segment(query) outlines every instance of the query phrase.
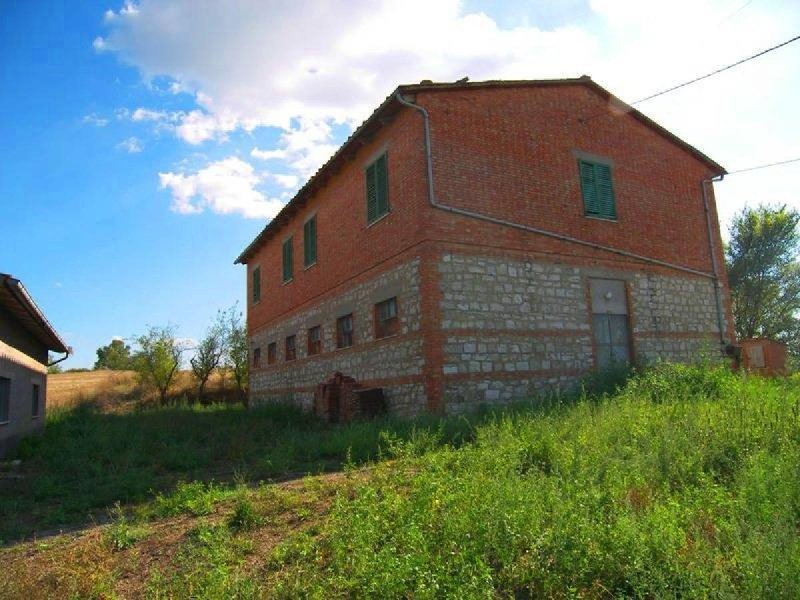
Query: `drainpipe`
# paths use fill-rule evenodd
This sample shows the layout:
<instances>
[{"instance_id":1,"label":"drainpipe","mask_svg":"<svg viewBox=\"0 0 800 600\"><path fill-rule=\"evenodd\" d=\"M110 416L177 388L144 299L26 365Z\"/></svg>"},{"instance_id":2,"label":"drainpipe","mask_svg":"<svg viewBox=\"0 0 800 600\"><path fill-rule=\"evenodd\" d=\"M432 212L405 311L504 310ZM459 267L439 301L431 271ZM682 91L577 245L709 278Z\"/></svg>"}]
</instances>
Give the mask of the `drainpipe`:
<instances>
[{"instance_id":1,"label":"drainpipe","mask_svg":"<svg viewBox=\"0 0 800 600\"><path fill-rule=\"evenodd\" d=\"M431 206L439 210L500 225L544 236L582 246L615 254L640 261L712 279L715 283L715 291L718 295L716 263L714 263L714 273L711 274L677 264L659 260L623 250L587 241L547 230L489 216L484 214L442 204L435 198L433 173L429 114L425 108L405 99L399 91L394 95L400 103L419 112L423 118L428 190L428 200Z\"/></svg>"},{"instance_id":2,"label":"drainpipe","mask_svg":"<svg viewBox=\"0 0 800 600\"><path fill-rule=\"evenodd\" d=\"M717 262L714 244L713 231L708 198L707 184L711 184L716 181L723 181L724 174L708 179L702 180L701 185L703 202L706 221L707 233L713 273L713 283L717 312L717 316L720 340L720 344L724 347L728 342L725 337L724 320L724 310L722 305L722 301L720 287L719 268Z\"/></svg>"},{"instance_id":3,"label":"drainpipe","mask_svg":"<svg viewBox=\"0 0 800 600\"><path fill-rule=\"evenodd\" d=\"M72 353L72 347L69 347L67 351L64 355L64 356L52 362L47 363L46 365L48 368L57 364L67 359Z\"/></svg>"}]
</instances>

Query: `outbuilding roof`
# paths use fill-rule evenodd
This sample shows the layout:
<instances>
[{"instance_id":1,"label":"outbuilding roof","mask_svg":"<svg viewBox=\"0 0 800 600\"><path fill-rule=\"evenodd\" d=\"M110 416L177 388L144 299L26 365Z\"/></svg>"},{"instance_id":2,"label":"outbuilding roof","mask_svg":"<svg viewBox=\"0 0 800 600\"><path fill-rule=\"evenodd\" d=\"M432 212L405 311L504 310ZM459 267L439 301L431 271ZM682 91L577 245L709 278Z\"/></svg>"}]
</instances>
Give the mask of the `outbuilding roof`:
<instances>
[{"instance_id":1,"label":"outbuilding roof","mask_svg":"<svg viewBox=\"0 0 800 600\"><path fill-rule=\"evenodd\" d=\"M728 173L722 166L645 115L616 97L585 74L577 78L530 80L493 80L474 82L463 80L451 83L424 81L418 84L399 85L348 138L329 160L318 169L298 191L294 196L243 251L236 260L234 264L246 264L250 257L275 233L293 217L318 190L350 160L360 147L358 141L370 138L403 107L396 98L397 94L414 94L419 92L493 88L526 87L585 86L601 96L618 110L627 113L669 140L708 166L716 176Z\"/></svg>"},{"instance_id":2,"label":"outbuilding roof","mask_svg":"<svg viewBox=\"0 0 800 600\"><path fill-rule=\"evenodd\" d=\"M27 330L50 350L60 353L70 352L69 348L50 323L25 288L20 280L8 274L0 273L0 305L4 308Z\"/></svg>"}]
</instances>

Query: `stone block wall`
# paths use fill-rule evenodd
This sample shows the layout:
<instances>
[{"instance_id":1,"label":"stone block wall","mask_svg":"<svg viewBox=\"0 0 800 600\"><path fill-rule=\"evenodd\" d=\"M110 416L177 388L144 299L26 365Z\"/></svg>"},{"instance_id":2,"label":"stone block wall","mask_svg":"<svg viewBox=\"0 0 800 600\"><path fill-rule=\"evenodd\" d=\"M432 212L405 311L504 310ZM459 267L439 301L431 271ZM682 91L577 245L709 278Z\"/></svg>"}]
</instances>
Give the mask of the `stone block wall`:
<instances>
[{"instance_id":1,"label":"stone block wall","mask_svg":"<svg viewBox=\"0 0 800 600\"><path fill-rule=\"evenodd\" d=\"M419 259L415 258L337 294L326 298L282 320L254 332L250 340L251 350L261 348L261 368L251 368L250 383L251 401L256 404L273 401L290 402L310 411L313 405L314 387L337 371L354 378L366 387L383 387L389 412L409 417L425 409L425 395L421 381L421 373L424 362L420 320ZM375 340L374 321L374 307L376 303L397 296L400 334ZM350 313L354 316L354 343L351 348L336 349L336 319ZM322 330L322 352L310 357L307 352L307 329L320 325ZM286 362L285 339L291 335L296 335L296 360ZM267 365L267 347L272 341L277 344L277 359L274 365Z\"/></svg>"},{"instance_id":2,"label":"stone block wall","mask_svg":"<svg viewBox=\"0 0 800 600\"><path fill-rule=\"evenodd\" d=\"M493 404L525 399L542 391L567 390L594 367L592 320L588 289L592 277L625 280L628 292L628 306L634 358L645 363L660 360L686 362L720 355L716 307L712 281L698 277L667 276L626 268L612 269L553 264L517 259L444 253L439 262L441 297L441 321L445 336L443 371L445 377L444 404L447 413L460 412L481 404Z\"/></svg>"}]
</instances>

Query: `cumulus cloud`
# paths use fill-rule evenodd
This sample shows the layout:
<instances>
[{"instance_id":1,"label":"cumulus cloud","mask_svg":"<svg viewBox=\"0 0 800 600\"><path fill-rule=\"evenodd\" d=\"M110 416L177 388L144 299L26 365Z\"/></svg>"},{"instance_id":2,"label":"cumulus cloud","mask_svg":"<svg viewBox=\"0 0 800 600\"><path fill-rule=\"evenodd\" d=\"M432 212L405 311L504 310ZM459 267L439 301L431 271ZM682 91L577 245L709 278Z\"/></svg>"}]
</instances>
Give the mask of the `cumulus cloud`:
<instances>
[{"instance_id":1,"label":"cumulus cloud","mask_svg":"<svg viewBox=\"0 0 800 600\"><path fill-rule=\"evenodd\" d=\"M105 127L109 122L109 120L94 113L86 115L81 119L82 123L87 124L93 125L99 127Z\"/></svg>"},{"instance_id":2,"label":"cumulus cloud","mask_svg":"<svg viewBox=\"0 0 800 600\"><path fill-rule=\"evenodd\" d=\"M494 17L454 0L329 0L241 0L234 9L215 0L143 0L137 4L129 2L106 16L106 32L93 43L98 52L112 52L139 70L145 80L166 76L170 91L192 94L195 106L170 121L174 134L191 145L226 141L236 132L252 132L261 127L278 127L283 133L274 147L254 147L251 152L253 159L282 161L282 169L306 178L335 150L334 124L357 125L398 84L428 79L452 81L468 74L471 79L567 77L587 73L629 102L788 38L800 27L800 14L790 1L745 6L730 0L675 0L667 4L634 0L590 0L586 3L564 2L557 26L533 17L511 21L497 17L498 4L483 3ZM795 136L785 123L793 120L798 84L796 62L787 48L707 81L645 104L641 108L678 134L732 168L798 154ZM570 14L578 3L583 8Z\"/></svg>"},{"instance_id":3,"label":"cumulus cloud","mask_svg":"<svg viewBox=\"0 0 800 600\"><path fill-rule=\"evenodd\" d=\"M138 153L143 150L143 144L136 136L132 136L119 143L116 147L117 149L126 151L131 154Z\"/></svg>"},{"instance_id":4,"label":"cumulus cloud","mask_svg":"<svg viewBox=\"0 0 800 600\"><path fill-rule=\"evenodd\" d=\"M177 172L159 172L160 185L162 189L169 189L172 195L172 211L182 214L193 214L200 213L207 209L218 214L238 214L247 218L273 218L281 208L284 202L266 197L257 187L262 181L263 177L256 172L252 165L235 156L231 156L225 159L213 162L193 173Z\"/></svg>"}]
</instances>

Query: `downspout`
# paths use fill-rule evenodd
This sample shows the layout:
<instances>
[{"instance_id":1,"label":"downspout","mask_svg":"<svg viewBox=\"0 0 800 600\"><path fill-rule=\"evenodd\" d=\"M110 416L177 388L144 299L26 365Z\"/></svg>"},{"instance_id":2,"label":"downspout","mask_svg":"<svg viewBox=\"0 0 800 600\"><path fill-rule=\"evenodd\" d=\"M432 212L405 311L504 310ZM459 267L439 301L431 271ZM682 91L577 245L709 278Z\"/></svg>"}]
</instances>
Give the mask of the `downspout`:
<instances>
[{"instance_id":1,"label":"downspout","mask_svg":"<svg viewBox=\"0 0 800 600\"><path fill-rule=\"evenodd\" d=\"M46 365L48 368L66 360L71 354L72 353L72 349L73 348L69 347L67 352L64 355L64 356L52 362L48 362Z\"/></svg>"},{"instance_id":2,"label":"downspout","mask_svg":"<svg viewBox=\"0 0 800 600\"><path fill-rule=\"evenodd\" d=\"M717 312L717 316L720 340L720 344L724 347L728 342L725 337L724 320L724 312L720 289L719 269L716 257L713 236L713 231L708 198L707 185L716 181L722 181L724 174L701 181L702 196L706 221L707 233L713 273L713 283Z\"/></svg>"},{"instance_id":3,"label":"downspout","mask_svg":"<svg viewBox=\"0 0 800 600\"><path fill-rule=\"evenodd\" d=\"M634 253L538 228L447 205L441 203L435 198L432 164L432 158L429 114L425 108L403 98L402 94L398 91L395 96L400 103L419 112L423 117L428 189L428 201L432 207L443 211L500 225L532 233L578 245L615 254L640 261L708 278L717 281L716 266L714 266L714 275L684 266L648 257ZM716 283L715 290L718 294Z\"/></svg>"}]
</instances>

